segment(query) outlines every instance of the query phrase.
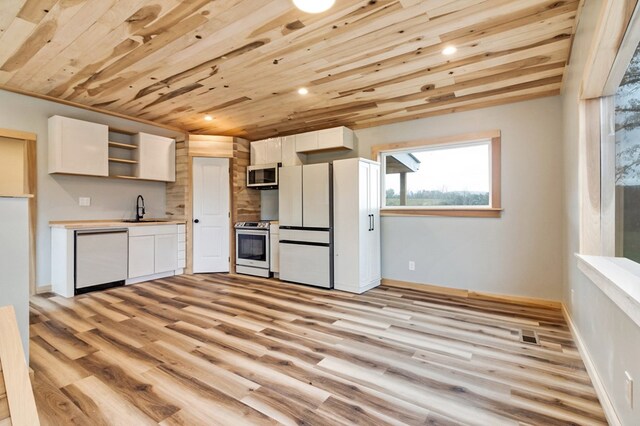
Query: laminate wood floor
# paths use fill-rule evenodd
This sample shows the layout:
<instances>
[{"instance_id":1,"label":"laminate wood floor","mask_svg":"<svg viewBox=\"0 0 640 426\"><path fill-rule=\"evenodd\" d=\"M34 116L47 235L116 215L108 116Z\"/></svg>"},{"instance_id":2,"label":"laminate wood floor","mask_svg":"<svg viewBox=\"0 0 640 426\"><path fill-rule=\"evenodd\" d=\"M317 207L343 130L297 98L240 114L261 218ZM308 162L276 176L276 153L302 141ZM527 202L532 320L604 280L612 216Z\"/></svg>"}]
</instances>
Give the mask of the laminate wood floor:
<instances>
[{"instance_id":1,"label":"laminate wood floor","mask_svg":"<svg viewBox=\"0 0 640 426\"><path fill-rule=\"evenodd\" d=\"M80 424L85 425L238 425L245 424L382 425L417 424L522 425L606 424L603 412L560 309L431 293L419 290L381 286L362 295L215 274L175 277L66 299L52 294L31 298L31 365L35 372L34 390L42 423L53 425ZM521 329L535 330L541 343L537 346L519 342Z\"/></svg>"}]
</instances>

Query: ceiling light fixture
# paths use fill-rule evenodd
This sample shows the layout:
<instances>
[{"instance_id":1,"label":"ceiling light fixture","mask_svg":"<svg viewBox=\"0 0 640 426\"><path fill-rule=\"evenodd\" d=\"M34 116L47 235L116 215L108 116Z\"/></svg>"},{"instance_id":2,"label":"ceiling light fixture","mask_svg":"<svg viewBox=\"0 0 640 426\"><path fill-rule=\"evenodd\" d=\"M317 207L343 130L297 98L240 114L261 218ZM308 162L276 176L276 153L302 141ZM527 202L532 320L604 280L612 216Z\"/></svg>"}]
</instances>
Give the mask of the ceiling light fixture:
<instances>
[{"instance_id":1,"label":"ceiling light fixture","mask_svg":"<svg viewBox=\"0 0 640 426\"><path fill-rule=\"evenodd\" d=\"M309 13L321 13L331 8L334 4L336 0L293 0L294 5L299 9L304 12Z\"/></svg>"},{"instance_id":2,"label":"ceiling light fixture","mask_svg":"<svg viewBox=\"0 0 640 426\"><path fill-rule=\"evenodd\" d=\"M298 89L298 94L303 95L307 95L309 92L307 88L303 87Z\"/></svg>"},{"instance_id":3,"label":"ceiling light fixture","mask_svg":"<svg viewBox=\"0 0 640 426\"><path fill-rule=\"evenodd\" d=\"M447 46L442 50L442 54L445 55L451 55L457 52L457 48L453 46Z\"/></svg>"},{"instance_id":4,"label":"ceiling light fixture","mask_svg":"<svg viewBox=\"0 0 640 426\"><path fill-rule=\"evenodd\" d=\"M205 121L212 121L213 119L214 118L210 115L205 115L204 118Z\"/></svg>"}]
</instances>

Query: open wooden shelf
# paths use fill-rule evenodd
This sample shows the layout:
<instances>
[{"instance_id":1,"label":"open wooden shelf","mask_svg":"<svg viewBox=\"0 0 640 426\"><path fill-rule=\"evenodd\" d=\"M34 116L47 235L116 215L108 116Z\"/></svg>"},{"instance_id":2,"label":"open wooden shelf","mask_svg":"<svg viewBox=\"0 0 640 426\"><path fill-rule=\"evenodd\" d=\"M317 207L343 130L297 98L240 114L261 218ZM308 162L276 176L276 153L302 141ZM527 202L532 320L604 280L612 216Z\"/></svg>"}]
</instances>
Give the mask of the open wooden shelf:
<instances>
[{"instance_id":1,"label":"open wooden shelf","mask_svg":"<svg viewBox=\"0 0 640 426\"><path fill-rule=\"evenodd\" d=\"M110 178L126 179L135 180L143 180L134 176L120 175L109 175Z\"/></svg>"},{"instance_id":2,"label":"open wooden shelf","mask_svg":"<svg viewBox=\"0 0 640 426\"><path fill-rule=\"evenodd\" d=\"M138 149L138 146L136 145L118 142L110 141L109 140L108 145L109 147L116 148L131 150Z\"/></svg>"},{"instance_id":3,"label":"open wooden shelf","mask_svg":"<svg viewBox=\"0 0 640 426\"><path fill-rule=\"evenodd\" d=\"M110 156L109 161L112 162L127 164L138 164L138 161L134 160L111 157Z\"/></svg>"}]
</instances>

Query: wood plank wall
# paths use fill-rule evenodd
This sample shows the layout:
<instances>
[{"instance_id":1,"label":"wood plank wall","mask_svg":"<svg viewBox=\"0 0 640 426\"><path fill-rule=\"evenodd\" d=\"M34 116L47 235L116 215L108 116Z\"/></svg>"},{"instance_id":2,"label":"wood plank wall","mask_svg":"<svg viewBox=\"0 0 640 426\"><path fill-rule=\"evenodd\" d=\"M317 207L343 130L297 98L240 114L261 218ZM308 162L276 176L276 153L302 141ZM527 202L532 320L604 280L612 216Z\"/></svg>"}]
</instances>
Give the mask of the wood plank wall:
<instances>
[{"instance_id":1,"label":"wood plank wall","mask_svg":"<svg viewBox=\"0 0 640 426\"><path fill-rule=\"evenodd\" d=\"M186 140L181 141L176 141L176 181L168 183L166 189L166 213L167 217L178 220L188 220L186 208L189 197L190 184L189 171L189 154Z\"/></svg>"}]
</instances>

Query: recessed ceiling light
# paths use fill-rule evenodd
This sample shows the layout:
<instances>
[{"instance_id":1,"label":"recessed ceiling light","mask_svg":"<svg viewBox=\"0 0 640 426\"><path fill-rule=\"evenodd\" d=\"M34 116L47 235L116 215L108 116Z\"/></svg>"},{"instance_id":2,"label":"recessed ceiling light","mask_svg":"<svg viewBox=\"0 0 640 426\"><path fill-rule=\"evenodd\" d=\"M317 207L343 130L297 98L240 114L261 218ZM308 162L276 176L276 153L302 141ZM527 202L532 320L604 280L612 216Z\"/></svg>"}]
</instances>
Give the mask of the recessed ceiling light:
<instances>
[{"instance_id":1,"label":"recessed ceiling light","mask_svg":"<svg viewBox=\"0 0 640 426\"><path fill-rule=\"evenodd\" d=\"M205 121L212 121L213 119L214 118L210 115L205 115L204 118Z\"/></svg>"},{"instance_id":2,"label":"recessed ceiling light","mask_svg":"<svg viewBox=\"0 0 640 426\"><path fill-rule=\"evenodd\" d=\"M304 87L298 89L298 94L303 95L305 95L309 93L308 89Z\"/></svg>"},{"instance_id":3,"label":"recessed ceiling light","mask_svg":"<svg viewBox=\"0 0 640 426\"><path fill-rule=\"evenodd\" d=\"M447 46L442 50L442 54L445 55L451 55L457 52L457 48L453 46Z\"/></svg>"},{"instance_id":4,"label":"recessed ceiling light","mask_svg":"<svg viewBox=\"0 0 640 426\"><path fill-rule=\"evenodd\" d=\"M332 7L336 0L293 0L293 2L296 7L304 12L311 13L320 13L325 11Z\"/></svg>"}]
</instances>

